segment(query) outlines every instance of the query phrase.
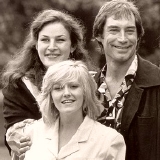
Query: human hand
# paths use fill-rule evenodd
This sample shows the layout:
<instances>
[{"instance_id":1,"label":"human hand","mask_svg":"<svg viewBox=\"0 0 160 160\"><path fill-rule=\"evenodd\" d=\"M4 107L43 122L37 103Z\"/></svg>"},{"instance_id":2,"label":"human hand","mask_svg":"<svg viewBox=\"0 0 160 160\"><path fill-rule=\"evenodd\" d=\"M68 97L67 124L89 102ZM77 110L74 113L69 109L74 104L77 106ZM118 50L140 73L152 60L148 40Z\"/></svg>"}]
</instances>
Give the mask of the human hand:
<instances>
[{"instance_id":1,"label":"human hand","mask_svg":"<svg viewBox=\"0 0 160 160\"><path fill-rule=\"evenodd\" d=\"M22 160L24 159L25 152L30 149L31 143L31 141L28 136L24 136L25 134L26 128L28 128L28 126L31 126L35 120L33 119L26 119L26 120L19 122L15 124L8 129L6 134L6 138L7 142L14 153Z\"/></svg>"},{"instance_id":2,"label":"human hand","mask_svg":"<svg viewBox=\"0 0 160 160\"><path fill-rule=\"evenodd\" d=\"M32 123L36 120L32 119L26 119L26 120L16 123L7 130L6 136L9 137L14 134L15 134L15 132L19 131L21 128L23 132L24 127L27 125L33 124Z\"/></svg>"},{"instance_id":3,"label":"human hand","mask_svg":"<svg viewBox=\"0 0 160 160\"><path fill-rule=\"evenodd\" d=\"M28 151L29 150L32 143L31 142L30 138L28 137L22 137L20 140L20 147L18 155L19 156L19 160L23 160L25 156L26 151Z\"/></svg>"}]
</instances>

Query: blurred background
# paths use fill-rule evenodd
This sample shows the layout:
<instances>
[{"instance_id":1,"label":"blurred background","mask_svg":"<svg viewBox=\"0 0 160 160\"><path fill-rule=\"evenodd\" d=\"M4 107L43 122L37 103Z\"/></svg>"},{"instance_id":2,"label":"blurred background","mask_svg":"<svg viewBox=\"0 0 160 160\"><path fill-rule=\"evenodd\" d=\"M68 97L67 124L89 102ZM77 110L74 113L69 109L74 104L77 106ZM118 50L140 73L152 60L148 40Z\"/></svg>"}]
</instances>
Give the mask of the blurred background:
<instances>
[{"instance_id":1,"label":"blurred background","mask_svg":"<svg viewBox=\"0 0 160 160\"><path fill-rule=\"evenodd\" d=\"M8 61L17 51L23 44L23 42L28 32L28 28L34 17L38 12L44 9L61 9L67 11L75 16L82 21L86 28L86 49L88 49L90 57L95 65L99 68L103 66L105 62L104 55L96 53L99 52L98 46L96 42L92 40L92 28L95 17L99 9L107 0L46 0L0 0L0 73L4 66ZM140 11L145 31L145 34L142 39L139 51L139 53L143 58L147 59L156 65L160 67L160 0L133 0L138 7ZM3 118L2 109L2 101L3 97L0 89L0 154L1 160L9 160L10 158L7 150L4 146L3 138L5 131L3 126L4 122Z\"/></svg>"}]
</instances>

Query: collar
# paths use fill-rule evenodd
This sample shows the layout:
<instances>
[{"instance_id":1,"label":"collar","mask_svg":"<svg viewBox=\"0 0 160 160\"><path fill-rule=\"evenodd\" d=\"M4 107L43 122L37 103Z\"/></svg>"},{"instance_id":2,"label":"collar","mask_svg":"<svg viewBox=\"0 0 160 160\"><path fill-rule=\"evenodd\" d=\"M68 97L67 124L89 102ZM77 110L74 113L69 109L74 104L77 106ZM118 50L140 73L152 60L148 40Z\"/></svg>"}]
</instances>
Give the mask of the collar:
<instances>
[{"instance_id":1,"label":"collar","mask_svg":"<svg viewBox=\"0 0 160 160\"><path fill-rule=\"evenodd\" d=\"M126 82L130 79L131 79L132 77L133 81L136 75L136 73L138 66L138 64L137 55L136 55L127 71L123 81L121 85L121 86L123 89L122 85L125 86L126 86ZM98 89L99 92L105 94L105 92L108 96L106 97L110 97L110 95L108 90L106 93L107 88L108 88L106 83L105 80L106 73L107 69L107 63L102 69L100 77L100 85ZM112 98L108 98L110 99Z\"/></svg>"},{"instance_id":2,"label":"collar","mask_svg":"<svg viewBox=\"0 0 160 160\"><path fill-rule=\"evenodd\" d=\"M91 131L92 127L94 123L94 120L93 120L87 116L86 115L82 123L79 127L76 133L74 133L78 135L79 142L86 141L88 138ZM51 140L55 139L55 134L57 138L58 137L59 123L59 118L57 118L57 119L54 124L54 125L48 128L47 130L48 130L45 136L45 138ZM54 137L53 135L54 133Z\"/></svg>"},{"instance_id":3,"label":"collar","mask_svg":"<svg viewBox=\"0 0 160 160\"><path fill-rule=\"evenodd\" d=\"M160 84L160 69L155 65L148 61L144 59L139 55L137 53L138 65L138 66L135 79L134 80L135 84L139 87L141 88L145 88L155 86L159 86ZM96 82L100 87L101 81L100 76L102 71L102 70L98 72L97 73L94 78Z\"/></svg>"},{"instance_id":4,"label":"collar","mask_svg":"<svg viewBox=\"0 0 160 160\"><path fill-rule=\"evenodd\" d=\"M39 95L40 91L38 89L28 78L24 76L23 78L22 76L22 80L28 89L35 98Z\"/></svg>"},{"instance_id":5,"label":"collar","mask_svg":"<svg viewBox=\"0 0 160 160\"><path fill-rule=\"evenodd\" d=\"M127 72L126 73L125 78L130 75L134 76L135 78L138 66L138 62L137 55L135 55L135 57L132 62Z\"/></svg>"},{"instance_id":6,"label":"collar","mask_svg":"<svg viewBox=\"0 0 160 160\"><path fill-rule=\"evenodd\" d=\"M89 138L91 132L94 124L94 120L93 120L87 116L84 119L84 120L80 126L77 131L73 136L69 142L63 147L61 149L58 154L58 139L59 121L59 117L56 121L53 126L49 129L47 134L46 135L46 139L48 142L48 146L47 146L49 151L53 153L56 156L54 157L63 158L73 153L78 151L80 149L79 144L80 143L86 142Z\"/></svg>"},{"instance_id":7,"label":"collar","mask_svg":"<svg viewBox=\"0 0 160 160\"><path fill-rule=\"evenodd\" d=\"M131 75L133 75L135 77L136 76L136 72L138 67L138 63L137 56L136 54L135 57L132 62L129 68L126 73L125 78L126 78ZM102 68L100 78L101 83L100 81L101 84L104 80L106 75L107 68L107 64Z\"/></svg>"}]
</instances>

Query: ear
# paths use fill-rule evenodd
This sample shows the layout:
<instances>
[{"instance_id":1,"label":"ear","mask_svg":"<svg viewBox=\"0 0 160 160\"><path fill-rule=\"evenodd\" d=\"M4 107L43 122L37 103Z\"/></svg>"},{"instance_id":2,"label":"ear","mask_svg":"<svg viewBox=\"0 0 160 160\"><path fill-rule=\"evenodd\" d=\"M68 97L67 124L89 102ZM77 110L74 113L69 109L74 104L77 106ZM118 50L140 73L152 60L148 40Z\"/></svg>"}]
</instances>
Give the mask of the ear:
<instances>
[{"instance_id":1,"label":"ear","mask_svg":"<svg viewBox=\"0 0 160 160\"><path fill-rule=\"evenodd\" d=\"M98 35L96 38L97 41L102 43L103 38L102 37L101 35Z\"/></svg>"}]
</instances>

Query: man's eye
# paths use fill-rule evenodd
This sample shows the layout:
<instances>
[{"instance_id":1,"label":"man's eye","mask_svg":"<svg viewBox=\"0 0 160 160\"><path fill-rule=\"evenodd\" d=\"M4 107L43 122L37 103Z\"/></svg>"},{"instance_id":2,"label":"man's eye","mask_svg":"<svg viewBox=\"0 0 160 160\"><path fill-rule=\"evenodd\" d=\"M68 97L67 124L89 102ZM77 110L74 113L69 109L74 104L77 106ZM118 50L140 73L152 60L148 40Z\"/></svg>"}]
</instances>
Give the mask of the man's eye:
<instances>
[{"instance_id":1,"label":"man's eye","mask_svg":"<svg viewBox=\"0 0 160 160\"><path fill-rule=\"evenodd\" d=\"M129 34L132 34L136 31L132 30L127 30L128 35Z\"/></svg>"},{"instance_id":2,"label":"man's eye","mask_svg":"<svg viewBox=\"0 0 160 160\"><path fill-rule=\"evenodd\" d=\"M110 29L109 32L113 34L117 33L118 31L118 29Z\"/></svg>"},{"instance_id":3,"label":"man's eye","mask_svg":"<svg viewBox=\"0 0 160 160\"><path fill-rule=\"evenodd\" d=\"M118 29L110 29L110 31L114 31L112 32L117 31L118 31Z\"/></svg>"}]
</instances>

